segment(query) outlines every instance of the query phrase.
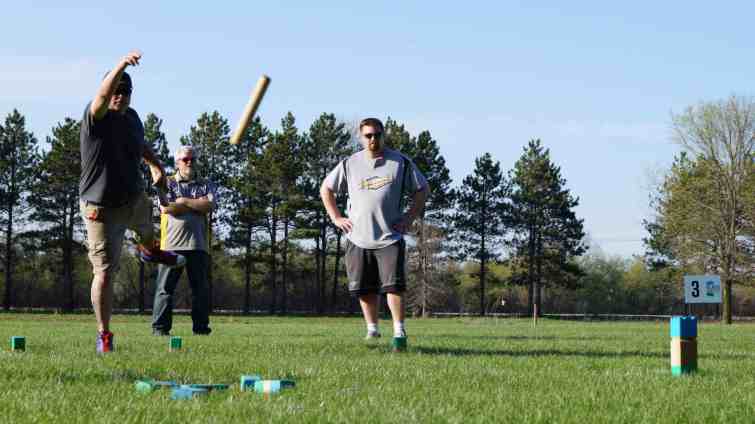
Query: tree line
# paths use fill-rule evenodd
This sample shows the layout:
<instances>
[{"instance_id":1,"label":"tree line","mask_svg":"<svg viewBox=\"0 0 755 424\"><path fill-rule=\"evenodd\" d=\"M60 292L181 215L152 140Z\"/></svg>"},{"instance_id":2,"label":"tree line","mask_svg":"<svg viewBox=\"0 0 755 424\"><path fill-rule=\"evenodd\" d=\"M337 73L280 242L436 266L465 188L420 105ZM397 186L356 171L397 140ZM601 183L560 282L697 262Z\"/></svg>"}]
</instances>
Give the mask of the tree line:
<instances>
[{"instance_id":1,"label":"tree line","mask_svg":"<svg viewBox=\"0 0 755 424\"><path fill-rule=\"evenodd\" d=\"M389 118L385 124L386 144L411 157L427 178L432 190L423 215L409 232L409 311L420 316L439 311L531 313L537 304L540 312L618 311L645 313L679 308L679 274L700 265L675 248L671 235L683 230L669 219L675 211L667 200L681 186L670 181L681 172L703 171L704 159L680 156L653 200L657 214L646 221L648 254L628 261L606 258L590 252L583 221L574 212L580 201L566 187L566 181L541 140L530 140L507 172L489 152L476 157L473 171L454 185L439 145L428 130L413 135L398 121ZM202 114L178 142L198 148L202 175L220 185L218 207L211 217L212 234L210 279L211 307L244 311L330 313L357 310L347 293L342 262L343 233L330 222L319 198L319 186L329 171L359 147L354 123L339 121L334 114L323 113L303 131L291 111L281 119L279 128L268 128L256 117L237 146L229 143L230 129L227 119L216 111ZM42 145L26 127L25 117L14 109L0 126L0 249L2 256L3 306L43 306L71 310L89 307L88 292L91 277L78 196L80 166L79 122L68 117L54 126ZM146 310L150 305L156 268L139 263L128 253L134 245L128 240L116 289L116 306ZM734 209L743 211L741 230L736 233L736 260L729 266L743 275L725 280L747 287L746 258L752 263L752 189L752 145L748 163L737 165L748 175L739 190L745 194ZM145 137L170 172L175 166L159 116L150 113L144 119ZM182 285L177 305L187 304L186 285ZM697 181L713 181L712 174L699 174ZM144 168L145 187L150 191L149 172ZM699 228L690 224L686 231L700 235ZM610 288L615 295L612 301L602 291ZM346 197L337 198L339 206L345 209Z\"/></svg>"}]
</instances>

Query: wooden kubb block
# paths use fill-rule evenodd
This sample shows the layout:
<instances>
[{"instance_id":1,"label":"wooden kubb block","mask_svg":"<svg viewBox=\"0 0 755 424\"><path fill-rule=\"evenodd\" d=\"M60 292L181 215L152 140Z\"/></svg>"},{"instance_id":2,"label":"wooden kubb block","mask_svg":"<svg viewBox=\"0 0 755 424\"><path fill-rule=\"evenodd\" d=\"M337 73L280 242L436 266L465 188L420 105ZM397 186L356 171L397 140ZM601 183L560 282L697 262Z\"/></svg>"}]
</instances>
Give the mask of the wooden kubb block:
<instances>
[{"instance_id":1,"label":"wooden kubb block","mask_svg":"<svg viewBox=\"0 0 755 424\"><path fill-rule=\"evenodd\" d=\"M697 368L697 343L696 338L689 338L673 337L671 340L671 367L673 375L679 375L694 372Z\"/></svg>"},{"instance_id":2,"label":"wooden kubb block","mask_svg":"<svg viewBox=\"0 0 755 424\"><path fill-rule=\"evenodd\" d=\"M255 382L254 387L255 392L262 394L274 394L279 393L282 389L295 387L295 382L291 380L260 380Z\"/></svg>"}]
</instances>

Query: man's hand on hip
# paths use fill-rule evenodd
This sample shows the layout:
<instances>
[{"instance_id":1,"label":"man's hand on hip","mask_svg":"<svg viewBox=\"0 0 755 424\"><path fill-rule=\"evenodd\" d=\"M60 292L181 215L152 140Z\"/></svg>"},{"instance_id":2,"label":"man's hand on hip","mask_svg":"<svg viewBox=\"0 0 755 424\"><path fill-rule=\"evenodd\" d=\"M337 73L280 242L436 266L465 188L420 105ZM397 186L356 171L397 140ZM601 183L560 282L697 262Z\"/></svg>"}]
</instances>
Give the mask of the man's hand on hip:
<instances>
[{"instance_id":1,"label":"man's hand on hip","mask_svg":"<svg viewBox=\"0 0 755 424\"><path fill-rule=\"evenodd\" d=\"M398 232L402 234L406 234L410 229L413 224L414 218L408 216L404 216L401 220L393 225L393 230Z\"/></svg>"},{"instance_id":2,"label":"man's hand on hip","mask_svg":"<svg viewBox=\"0 0 755 424\"><path fill-rule=\"evenodd\" d=\"M339 228L343 231L347 233L351 232L353 228L353 225L349 218L344 217L340 217L333 220L334 225Z\"/></svg>"}]
</instances>

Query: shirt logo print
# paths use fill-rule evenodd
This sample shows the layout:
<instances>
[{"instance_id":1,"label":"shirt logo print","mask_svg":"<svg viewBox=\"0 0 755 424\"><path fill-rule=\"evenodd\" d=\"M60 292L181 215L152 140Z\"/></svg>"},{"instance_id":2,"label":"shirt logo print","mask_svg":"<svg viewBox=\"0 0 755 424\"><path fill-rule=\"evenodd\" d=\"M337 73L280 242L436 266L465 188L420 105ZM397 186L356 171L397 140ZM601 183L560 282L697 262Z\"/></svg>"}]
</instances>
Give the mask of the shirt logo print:
<instances>
[{"instance_id":1,"label":"shirt logo print","mask_svg":"<svg viewBox=\"0 0 755 424\"><path fill-rule=\"evenodd\" d=\"M360 189L365 190L377 190L387 185L392 184L393 180L392 176L380 177L375 176L362 180L360 184Z\"/></svg>"}]
</instances>

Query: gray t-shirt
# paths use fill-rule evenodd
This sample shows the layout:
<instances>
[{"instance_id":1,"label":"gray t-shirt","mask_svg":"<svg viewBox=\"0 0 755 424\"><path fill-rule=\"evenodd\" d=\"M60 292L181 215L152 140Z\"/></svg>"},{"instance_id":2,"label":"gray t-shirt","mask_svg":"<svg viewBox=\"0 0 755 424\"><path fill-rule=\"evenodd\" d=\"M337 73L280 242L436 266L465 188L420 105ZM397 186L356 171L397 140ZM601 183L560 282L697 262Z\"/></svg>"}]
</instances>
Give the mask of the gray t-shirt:
<instances>
[{"instance_id":1,"label":"gray t-shirt","mask_svg":"<svg viewBox=\"0 0 755 424\"><path fill-rule=\"evenodd\" d=\"M90 104L87 104L81 123L80 136L81 170L79 189L81 200L93 202L106 206L121 206L144 190L139 166L141 162L145 145L143 125L137 113L130 107L124 115L109 110L101 120L94 120L90 113Z\"/></svg>"},{"instance_id":2,"label":"gray t-shirt","mask_svg":"<svg viewBox=\"0 0 755 424\"><path fill-rule=\"evenodd\" d=\"M355 245L364 249L380 249L402 239L402 234L393 230L392 226L400 221L404 215L400 207L403 176L403 193L412 194L427 188L427 181L413 162L397 151L385 148L382 157L373 160L365 149L351 156L333 169L324 181L325 186L336 193L348 193L349 199L346 213L353 225L353 230L345 235Z\"/></svg>"},{"instance_id":3,"label":"gray t-shirt","mask_svg":"<svg viewBox=\"0 0 755 424\"><path fill-rule=\"evenodd\" d=\"M208 216L200 213L188 213L175 216L168 214L161 214L161 249L170 251L199 250L209 252L210 229ZM167 179L168 190L167 197L170 202L175 202L178 197L185 197L195 199L205 197L217 206L217 188L215 184L209 181L198 179L187 181L181 179L179 173Z\"/></svg>"}]
</instances>

